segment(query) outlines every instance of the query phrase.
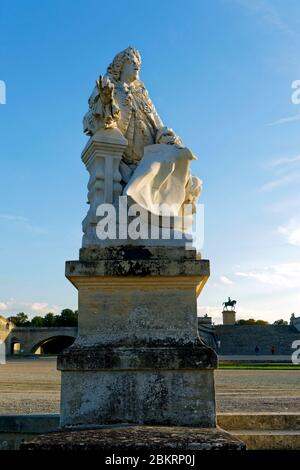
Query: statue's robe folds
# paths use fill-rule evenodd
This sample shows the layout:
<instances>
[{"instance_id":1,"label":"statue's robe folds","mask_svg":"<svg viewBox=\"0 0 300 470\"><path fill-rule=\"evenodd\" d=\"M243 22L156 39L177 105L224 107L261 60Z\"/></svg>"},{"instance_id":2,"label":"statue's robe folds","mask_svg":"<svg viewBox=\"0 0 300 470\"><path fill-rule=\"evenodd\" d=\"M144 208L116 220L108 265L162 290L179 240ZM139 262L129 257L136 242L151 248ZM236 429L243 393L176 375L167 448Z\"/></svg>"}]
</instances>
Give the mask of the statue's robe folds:
<instances>
[{"instance_id":1,"label":"statue's robe folds","mask_svg":"<svg viewBox=\"0 0 300 470\"><path fill-rule=\"evenodd\" d=\"M123 194L131 197L135 202L148 211L157 215L168 212L172 215L176 216L180 215L182 206L187 198L186 192L190 178L190 161L195 158L189 149L177 145L155 144L154 145L146 146L144 150L144 155L140 163L132 175L128 183L124 189Z\"/></svg>"}]
</instances>

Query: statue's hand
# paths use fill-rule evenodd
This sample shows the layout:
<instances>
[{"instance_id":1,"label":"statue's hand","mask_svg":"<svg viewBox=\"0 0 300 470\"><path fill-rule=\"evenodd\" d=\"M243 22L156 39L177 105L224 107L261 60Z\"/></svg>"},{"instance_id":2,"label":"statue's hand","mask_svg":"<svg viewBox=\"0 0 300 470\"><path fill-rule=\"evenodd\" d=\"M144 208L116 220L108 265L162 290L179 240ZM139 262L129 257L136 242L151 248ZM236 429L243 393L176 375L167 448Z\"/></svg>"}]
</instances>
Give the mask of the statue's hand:
<instances>
[{"instance_id":1,"label":"statue's hand","mask_svg":"<svg viewBox=\"0 0 300 470\"><path fill-rule=\"evenodd\" d=\"M176 143L176 136L174 135L166 134L162 136L160 142L161 143L172 145Z\"/></svg>"},{"instance_id":2,"label":"statue's hand","mask_svg":"<svg viewBox=\"0 0 300 470\"><path fill-rule=\"evenodd\" d=\"M166 127L162 127L164 128L159 129L157 133L156 139L156 143L161 144L177 145L182 146L182 144L181 140L175 133L172 129Z\"/></svg>"},{"instance_id":3,"label":"statue's hand","mask_svg":"<svg viewBox=\"0 0 300 470\"><path fill-rule=\"evenodd\" d=\"M114 85L107 76L106 78L105 76L104 80L100 74L98 81L97 79L96 81L96 85L99 91L99 95L102 102L104 106L109 105L113 103L114 87Z\"/></svg>"}]
</instances>

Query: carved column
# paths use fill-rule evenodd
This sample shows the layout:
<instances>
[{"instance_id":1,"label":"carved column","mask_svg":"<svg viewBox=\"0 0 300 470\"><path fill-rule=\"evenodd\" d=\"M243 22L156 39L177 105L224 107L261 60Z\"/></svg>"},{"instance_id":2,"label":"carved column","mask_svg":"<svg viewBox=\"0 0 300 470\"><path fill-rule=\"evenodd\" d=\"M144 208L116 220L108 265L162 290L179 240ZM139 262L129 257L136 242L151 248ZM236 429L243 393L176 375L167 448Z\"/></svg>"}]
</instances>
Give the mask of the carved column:
<instances>
[{"instance_id":1,"label":"carved column","mask_svg":"<svg viewBox=\"0 0 300 470\"><path fill-rule=\"evenodd\" d=\"M84 236L83 237L83 246L88 246L100 244L96 234L96 226L99 218L96 215L97 208L100 204L107 203L112 204L117 201L122 192L121 179L121 175L119 171L119 165L123 152L127 145L127 141L123 136L119 129L115 128L113 129L104 129L97 131L89 141L82 153L81 157L90 175L88 186L88 198L89 210L82 224Z\"/></svg>"}]
</instances>

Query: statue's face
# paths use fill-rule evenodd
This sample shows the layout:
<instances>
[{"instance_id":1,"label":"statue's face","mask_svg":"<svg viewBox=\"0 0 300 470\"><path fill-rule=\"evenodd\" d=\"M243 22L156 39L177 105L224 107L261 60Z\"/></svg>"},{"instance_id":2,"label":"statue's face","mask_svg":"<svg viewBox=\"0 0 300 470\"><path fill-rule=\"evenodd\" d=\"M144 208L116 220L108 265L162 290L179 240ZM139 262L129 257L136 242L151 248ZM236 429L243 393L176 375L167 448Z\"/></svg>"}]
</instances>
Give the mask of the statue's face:
<instances>
[{"instance_id":1,"label":"statue's face","mask_svg":"<svg viewBox=\"0 0 300 470\"><path fill-rule=\"evenodd\" d=\"M129 84L138 79L139 77L140 66L138 60L135 56L131 56L130 59L129 59L125 61L121 75L121 80Z\"/></svg>"}]
</instances>

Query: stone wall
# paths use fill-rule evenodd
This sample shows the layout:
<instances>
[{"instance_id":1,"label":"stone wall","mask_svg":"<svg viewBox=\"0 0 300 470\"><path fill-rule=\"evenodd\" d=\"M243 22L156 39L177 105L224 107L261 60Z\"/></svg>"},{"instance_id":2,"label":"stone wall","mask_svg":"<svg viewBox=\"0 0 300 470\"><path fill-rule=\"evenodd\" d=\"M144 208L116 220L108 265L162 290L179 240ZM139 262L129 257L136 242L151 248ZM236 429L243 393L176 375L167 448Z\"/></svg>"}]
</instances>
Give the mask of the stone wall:
<instances>
[{"instance_id":1,"label":"stone wall","mask_svg":"<svg viewBox=\"0 0 300 470\"><path fill-rule=\"evenodd\" d=\"M300 333L290 326L279 326L267 325L263 326L251 325L217 325L215 328L215 333L221 342L221 349L217 352L222 355L251 355L255 353L255 347L259 346L259 354L263 354L270 355L272 346L275 348L275 354L280 355L291 355L293 351L292 346L293 341L300 340Z\"/></svg>"}]
</instances>

